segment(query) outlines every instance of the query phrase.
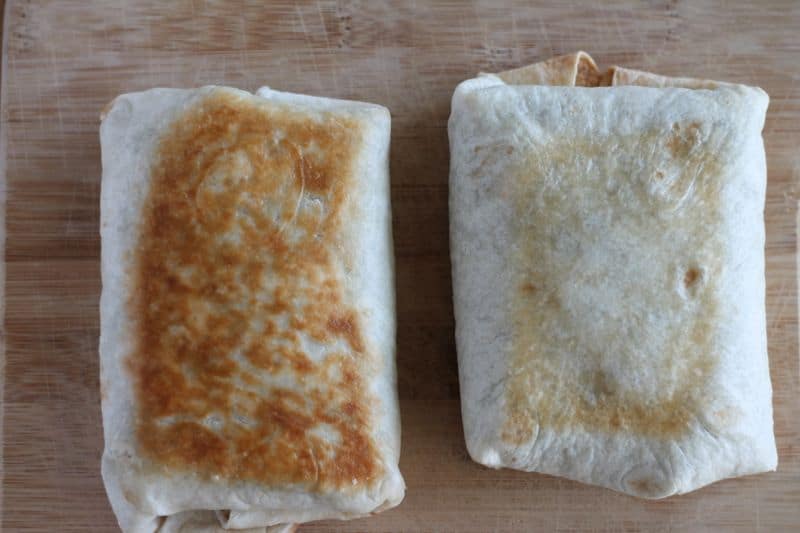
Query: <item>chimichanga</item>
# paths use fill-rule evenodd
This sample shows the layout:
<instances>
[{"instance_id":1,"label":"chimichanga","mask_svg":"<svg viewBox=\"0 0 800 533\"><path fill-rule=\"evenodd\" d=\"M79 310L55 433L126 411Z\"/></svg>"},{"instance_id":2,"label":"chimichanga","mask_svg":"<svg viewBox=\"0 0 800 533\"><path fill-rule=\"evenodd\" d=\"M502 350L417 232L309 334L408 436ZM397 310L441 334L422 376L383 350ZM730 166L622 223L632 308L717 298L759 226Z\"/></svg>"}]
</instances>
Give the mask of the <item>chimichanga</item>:
<instances>
[{"instance_id":1,"label":"chimichanga","mask_svg":"<svg viewBox=\"0 0 800 533\"><path fill-rule=\"evenodd\" d=\"M100 361L105 448L101 466L110 501L125 532L242 529L265 531L266 526L367 515L400 503L405 485L398 469L400 440L394 357L395 326L388 165L390 118L386 108L375 105L261 90L256 95L221 86L193 90L157 89L118 96L105 114L101 128L103 174L101 200L102 274Z\"/></svg>"},{"instance_id":2,"label":"chimichanga","mask_svg":"<svg viewBox=\"0 0 800 533\"><path fill-rule=\"evenodd\" d=\"M451 156L450 187L451 253L464 432L470 454L478 463L557 475L647 498L659 498L692 490L720 479L776 469L777 459L773 428L765 319L764 237L765 157L761 133L769 97L760 89L740 85L659 76L618 67L602 73L587 54L579 53L496 75L482 75L459 84L453 97L449 129Z\"/></svg>"}]
</instances>

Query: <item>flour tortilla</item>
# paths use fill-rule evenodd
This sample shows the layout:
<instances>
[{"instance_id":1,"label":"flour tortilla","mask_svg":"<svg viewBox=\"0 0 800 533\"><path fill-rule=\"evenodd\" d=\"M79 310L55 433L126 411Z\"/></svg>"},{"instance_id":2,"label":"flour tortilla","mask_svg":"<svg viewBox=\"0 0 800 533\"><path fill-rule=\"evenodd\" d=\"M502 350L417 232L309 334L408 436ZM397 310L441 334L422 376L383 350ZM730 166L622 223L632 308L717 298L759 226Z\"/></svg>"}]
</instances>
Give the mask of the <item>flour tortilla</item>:
<instances>
[{"instance_id":1,"label":"flour tortilla","mask_svg":"<svg viewBox=\"0 0 800 533\"><path fill-rule=\"evenodd\" d=\"M508 85L537 85L560 86L603 86L610 85L614 70L610 69L606 72L601 72L594 61L587 53L580 51L573 54L555 57L545 61L516 69L505 71L496 75Z\"/></svg>"},{"instance_id":2,"label":"flour tortilla","mask_svg":"<svg viewBox=\"0 0 800 533\"><path fill-rule=\"evenodd\" d=\"M404 496L404 481L398 469L400 434L394 359L395 328L388 164L390 120L387 109L375 105L284 93L263 88L256 95L221 86L193 90L157 89L119 96L104 113L101 129L103 174L101 198L102 276L100 358L105 446L101 470L111 504L124 531L292 531L292 524L321 519L346 519L363 516L397 505ZM140 250L161 249L157 238L144 238L176 212L147 210L150 195L197 217L184 228L187 236L207 218L222 215L224 232L209 235L210 249L182 250L190 260L212 269L234 254L228 270L240 277L220 281L217 291L249 296L231 307L213 308L221 298L187 300L186 323L152 324L163 329L160 343L175 343L187 330L192 347L221 331L215 324L243 325L241 339L255 339L248 347L216 348L209 359L186 359L180 365L139 338L147 325L143 309L156 314L168 295L147 305L139 284L151 282L142 267L161 260ZM194 297L210 280L187 267L175 267L166 248L161 266L186 284ZM224 239L243 240L253 226L264 245L238 249ZM194 172L204 172L194 195L163 193L197 177ZM151 396L166 398L154 408L169 410L169 417L148 417ZM207 199L239 194L239 205L199 204ZM261 183L273 188L271 194L239 193L237 188ZM181 145L181 135L192 141L190 124L206 137L194 141L197 151ZM293 256L291 249L301 245L317 254L307 260ZM224 365L205 374L196 370L216 357ZM290 315L254 310L277 306L279 298ZM182 160L211 163L210 167L181 168ZM148 364L162 365L153 378L143 379ZM284 295L274 280L300 292ZM299 262L278 271L284 256ZM337 310L350 310L344 318L322 315ZM244 156L254 154L277 154L257 161ZM158 440L161 431L184 439ZM359 437L357 442L345 442L342 432ZM275 421L274 431L258 413ZM261 288L243 287L244 278ZM157 384L166 378L174 379L168 387ZM190 321L206 320L198 330ZM169 168L187 171L167 175ZM244 271L246 264L262 270ZM231 321L232 312L245 319ZM180 391L194 391L184 399Z\"/></svg>"},{"instance_id":3,"label":"flour tortilla","mask_svg":"<svg viewBox=\"0 0 800 533\"><path fill-rule=\"evenodd\" d=\"M497 75L486 74L459 84L453 97L449 131L451 153L450 211L455 317L464 428L469 453L478 463L560 476L646 498L659 498L687 492L724 478L774 470L777 464L766 341L763 213L766 182L765 156L761 134L769 98L761 89L735 84L663 76L616 67L602 73L585 53L579 53Z\"/></svg>"},{"instance_id":4,"label":"flour tortilla","mask_svg":"<svg viewBox=\"0 0 800 533\"><path fill-rule=\"evenodd\" d=\"M216 513L212 511L186 511L167 517L158 530L161 533L223 533L231 530L222 527L219 519ZM283 524L274 526L242 529L234 530L238 533L294 533L298 530L296 524Z\"/></svg>"}]
</instances>

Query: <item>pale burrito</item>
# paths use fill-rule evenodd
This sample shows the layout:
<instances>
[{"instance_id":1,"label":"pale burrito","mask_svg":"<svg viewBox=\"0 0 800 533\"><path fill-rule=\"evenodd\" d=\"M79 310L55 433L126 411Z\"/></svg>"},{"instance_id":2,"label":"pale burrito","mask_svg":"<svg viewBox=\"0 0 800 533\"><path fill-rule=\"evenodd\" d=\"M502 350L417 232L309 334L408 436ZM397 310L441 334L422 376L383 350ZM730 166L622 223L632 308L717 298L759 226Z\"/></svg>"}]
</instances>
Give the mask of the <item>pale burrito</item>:
<instances>
[{"instance_id":1,"label":"pale burrito","mask_svg":"<svg viewBox=\"0 0 800 533\"><path fill-rule=\"evenodd\" d=\"M395 325L388 164L390 118L387 109L376 105L260 90L257 95L218 86L195 90L157 89L118 96L104 115L101 130L103 174L101 200L102 276L100 359L105 448L101 467L109 498L123 530L132 532L250 530L320 519L361 517L400 503L405 487L398 468L400 442L394 354Z\"/></svg>"},{"instance_id":2,"label":"pale burrito","mask_svg":"<svg viewBox=\"0 0 800 533\"><path fill-rule=\"evenodd\" d=\"M463 420L469 454L479 463L561 476L652 499L690 491L720 479L776 469L777 460L773 427L765 319L764 222L766 172L762 130L769 97L760 89L741 85L661 76L620 68L600 72L587 54L579 53L496 75L486 74L459 84L453 97L449 129L451 156L450 187L451 253Z\"/></svg>"}]
</instances>

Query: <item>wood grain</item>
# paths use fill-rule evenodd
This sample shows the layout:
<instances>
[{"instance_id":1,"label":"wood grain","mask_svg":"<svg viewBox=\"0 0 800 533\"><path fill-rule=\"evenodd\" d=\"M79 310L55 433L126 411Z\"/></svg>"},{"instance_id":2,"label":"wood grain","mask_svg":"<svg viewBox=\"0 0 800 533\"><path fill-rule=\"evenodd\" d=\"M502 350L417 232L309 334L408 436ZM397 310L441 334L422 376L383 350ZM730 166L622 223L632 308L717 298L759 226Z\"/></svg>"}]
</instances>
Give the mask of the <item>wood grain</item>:
<instances>
[{"instance_id":1,"label":"wood grain","mask_svg":"<svg viewBox=\"0 0 800 533\"><path fill-rule=\"evenodd\" d=\"M231 85L252 90L263 84L283 90L376 102L390 107L393 115L391 168L398 298L398 365L403 428L402 468L408 484L407 500L397 509L364 520L307 524L301 531L673 531L788 531L800 525L800 376L797 323L797 184L800 177L799 4L794 2L739 3L674 1L584 6L552 2L537 6L491 2L258 2L66 1L11 0L6 7L1 139L7 145L2 192L6 194L5 390L3 396L3 527L9 531L112 532L116 527L98 474L102 443L97 372L99 272L98 199L100 176L98 117L101 107L117 94L157 86ZM579 49L588 50L602 65L619 64L670 75L688 75L758 84L773 98L765 129L769 174L767 206L767 295L769 340L780 467L775 473L718 483L695 493L658 502L647 502L552 477L482 468L468 460L461 432L448 255L447 198L448 153L446 123L453 86L478 71L502 70Z\"/></svg>"}]
</instances>

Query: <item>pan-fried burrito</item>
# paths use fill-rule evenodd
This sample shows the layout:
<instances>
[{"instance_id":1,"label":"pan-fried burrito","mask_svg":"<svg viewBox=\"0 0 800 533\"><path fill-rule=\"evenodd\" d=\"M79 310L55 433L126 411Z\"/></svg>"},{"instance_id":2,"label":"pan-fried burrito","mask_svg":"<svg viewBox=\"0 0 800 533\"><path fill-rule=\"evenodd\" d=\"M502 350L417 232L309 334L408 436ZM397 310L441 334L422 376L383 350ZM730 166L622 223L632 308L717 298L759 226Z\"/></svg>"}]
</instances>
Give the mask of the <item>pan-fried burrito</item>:
<instances>
[{"instance_id":1,"label":"pan-fried burrito","mask_svg":"<svg viewBox=\"0 0 800 533\"><path fill-rule=\"evenodd\" d=\"M761 134L769 97L759 88L713 81L665 77L623 68L600 70L587 54L578 53L495 75L482 75L459 84L453 97L449 129L451 156L450 187L451 249L457 341L464 430L470 456L479 463L561 476L647 498L659 498L690 491L720 479L776 469L765 319L764 222L766 167Z\"/></svg>"},{"instance_id":2,"label":"pan-fried burrito","mask_svg":"<svg viewBox=\"0 0 800 533\"><path fill-rule=\"evenodd\" d=\"M136 532L241 529L264 531L269 527L320 519L361 517L399 504L405 492L398 466L400 441L394 355L395 326L388 165L390 118L386 109L376 105L282 93L263 88L256 95L222 86L193 90L157 89L118 96L104 115L101 128L103 174L101 200L102 276L100 358L105 448L101 467L109 498L123 530Z\"/></svg>"}]
</instances>

